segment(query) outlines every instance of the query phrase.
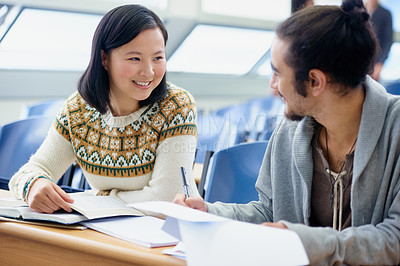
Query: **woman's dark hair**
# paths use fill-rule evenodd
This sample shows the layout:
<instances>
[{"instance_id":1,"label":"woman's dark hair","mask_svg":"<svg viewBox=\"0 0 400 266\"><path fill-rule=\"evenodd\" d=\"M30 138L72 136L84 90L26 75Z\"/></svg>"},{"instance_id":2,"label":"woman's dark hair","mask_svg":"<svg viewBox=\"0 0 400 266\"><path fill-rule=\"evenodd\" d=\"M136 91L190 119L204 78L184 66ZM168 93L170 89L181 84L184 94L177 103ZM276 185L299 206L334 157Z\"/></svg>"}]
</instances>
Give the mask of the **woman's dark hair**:
<instances>
[{"instance_id":1,"label":"woman's dark hair","mask_svg":"<svg viewBox=\"0 0 400 266\"><path fill-rule=\"evenodd\" d=\"M344 0L341 6L315 6L298 11L277 27L277 34L278 38L289 42L289 47L285 57L285 62L294 69L297 90L300 95L306 96L305 86L304 82L308 80L310 70L315 68L325 72L329 77L331 82L339 84L341 88L348 87L354 88L364 81L367 74L372 72L378 48L376 36L368 14L363 4L362 0ZM348 92L341 89L341 93L345 94Z\"/></svg>"},{"instance_id":2,"label":"woman's dark hair","mask_svg":"<svg viewBox=\"0 0 400 266\"><path fill-rule=\"evenodd\" d=\"M168 38L167 32L160 18L153 12L145 7L138 5L126 5L117 7L107 13L102 19L96 29L92 43L92 50L89 65L81 77L78 83L78 90L80 94L87 103L98 110L101 114L105 114L110 104L110 100L109 96L110 90L110 84L108 74L102 64L101 49L108 55L111 50L119 47L129 42L138 36L142 31L158 27L163 34L165 45ZM166 95L167 91L166 75L164 75L161 82L152 92L148 98L138 103L141 107L155 102L162 98Z\"/></svg>"}]
</instances>

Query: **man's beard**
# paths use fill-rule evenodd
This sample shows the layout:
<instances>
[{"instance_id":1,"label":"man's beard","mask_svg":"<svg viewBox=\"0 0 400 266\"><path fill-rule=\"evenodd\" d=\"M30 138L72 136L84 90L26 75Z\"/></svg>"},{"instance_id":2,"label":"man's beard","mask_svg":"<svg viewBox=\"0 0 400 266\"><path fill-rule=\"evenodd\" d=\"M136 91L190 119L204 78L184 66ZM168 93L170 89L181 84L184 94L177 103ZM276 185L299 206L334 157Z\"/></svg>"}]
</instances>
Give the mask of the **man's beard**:
<instances>
[{"instance_id":1,"label":"man's beard","mask_svg":"<svg viewBox=\"0 0 400 266\"><path fill-rule=\"evenodd\" d=\"M286 118L290 119L288 120L296 121L300 121L305 117L303 116L292 112L290 113L285 113Z\"/></svg>"}]
</instances>

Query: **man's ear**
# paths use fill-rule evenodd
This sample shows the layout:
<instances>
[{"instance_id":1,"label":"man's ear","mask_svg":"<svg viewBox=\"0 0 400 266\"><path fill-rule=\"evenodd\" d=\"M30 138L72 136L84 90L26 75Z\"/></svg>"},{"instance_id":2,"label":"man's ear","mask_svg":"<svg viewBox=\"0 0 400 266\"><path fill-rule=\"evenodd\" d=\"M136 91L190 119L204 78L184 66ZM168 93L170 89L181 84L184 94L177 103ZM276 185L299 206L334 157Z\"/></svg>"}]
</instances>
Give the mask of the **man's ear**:
<instances>
[{"instance_id":1,"label":"man's ear","mask_svg":"<svg viewBox=\"0 0 400 266\"><path fill-rule=\"evenodd\" d=\"M322 71L318 69L312 69L309 71L310 91L313 96L318 96L325 90L327 83L327 78L326 74Z\"/></svg>"},{"instance_id":2,"label":"man's ear","mask_svg":"<svg viewBox=\"0 0 400 266\"><path fill-rule=\"evenodd\" d=\"M108 56L102 49L101 51L101 57L102 65L108 72Z\"/></svg>"}]
</instances>

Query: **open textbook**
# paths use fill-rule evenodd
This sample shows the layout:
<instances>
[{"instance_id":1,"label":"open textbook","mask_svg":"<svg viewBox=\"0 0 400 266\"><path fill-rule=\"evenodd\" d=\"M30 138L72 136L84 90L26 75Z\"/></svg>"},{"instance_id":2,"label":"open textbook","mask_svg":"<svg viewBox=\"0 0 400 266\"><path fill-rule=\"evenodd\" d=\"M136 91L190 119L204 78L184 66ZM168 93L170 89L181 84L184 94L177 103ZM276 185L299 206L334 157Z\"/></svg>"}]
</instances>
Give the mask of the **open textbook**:
<instances>
[{"instance_id":1,"label":"open textbook","mask_svg":"<svg viewBox=\"0 0 400 266\"><path fill-rule=\"evenodd\" d=\"M145 216L146 214L138 210L128 206L122 201L114 197L106 196L95 196L91 194L79 193L71 193L70 196L74 199L74 203L70 204L71 207L74 211L70 213L60 210L52 214L40 213L31 209L22 201L8 199L0 201L0 216L26 220L38 220L56 222L64 224L72 224L93 219L118 216Z\"/></svg>"},{"instance_id":2,"label":"open textbook","mask_svg":"<svg viewBox=\"0 0 400 266\"><path fill-rule=\"evenodd\" d=\"M179 241L174 237L162 230L164 220L151 216L151 212L143 212L128 205L116 198L108 196L96 196L92 194L82 193L74 193L69 195L74 199L74 203L70 205L74 212L70 213L61 210L51 214L40 213L32 210L27 206L25 202L11 198L4 198L0 200L0 220L10 221L9 217L19 222L26 222L51 226L54 226L48 222L56 222L55 225L70 225L66 228L79 229L88 227L92 229L114 237L150 248L176 245ZM160 214L153 213L156 217Z\"/></svg>"}]
</instances>

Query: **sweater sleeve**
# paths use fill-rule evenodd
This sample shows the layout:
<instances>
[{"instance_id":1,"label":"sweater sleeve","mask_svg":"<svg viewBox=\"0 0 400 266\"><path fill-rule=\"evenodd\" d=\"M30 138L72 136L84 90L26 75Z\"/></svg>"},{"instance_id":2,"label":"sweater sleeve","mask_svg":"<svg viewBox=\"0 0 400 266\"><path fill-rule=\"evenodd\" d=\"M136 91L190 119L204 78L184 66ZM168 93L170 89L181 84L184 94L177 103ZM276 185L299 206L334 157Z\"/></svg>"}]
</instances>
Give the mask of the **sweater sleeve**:
<instances>
[{"instance_id":1,"label":"sweater sleeve","mask_svg":"<svg viewBox=\"0 0 400 266\"><path fill-rule=\"evenodd\" d=\"M47 136L42 144L34 155L30 159L11 179L9 185L10 190L16 198L26 200L26 196L28 195L30 187L37 178L45 178L57 182L70 165L75 161L75 157L71 143L59 134L55 129L55 127L51 127Z\"/></svg>"}]
</instances>

